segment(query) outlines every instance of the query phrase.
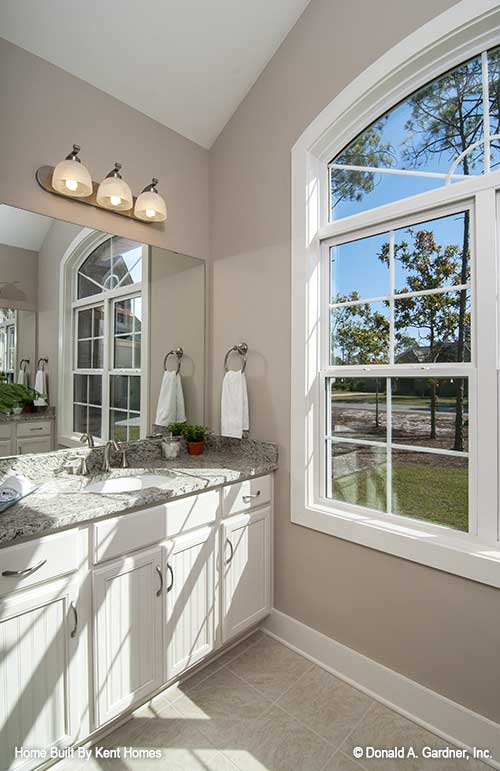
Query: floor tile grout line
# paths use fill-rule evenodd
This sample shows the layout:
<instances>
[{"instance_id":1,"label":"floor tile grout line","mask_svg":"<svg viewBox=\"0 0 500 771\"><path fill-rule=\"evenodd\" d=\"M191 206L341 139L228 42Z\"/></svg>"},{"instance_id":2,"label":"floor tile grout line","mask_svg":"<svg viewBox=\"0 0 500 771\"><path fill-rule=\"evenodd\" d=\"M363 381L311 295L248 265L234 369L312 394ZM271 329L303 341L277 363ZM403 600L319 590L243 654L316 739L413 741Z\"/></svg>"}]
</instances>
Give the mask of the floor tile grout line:
<instances>
[{"instance_id":1,"label":"floor tile grout line","mask_svg":"<svg viewBox=\"0 0 500 771\"><path fill-rule=\"evenodd\" d=\"M233 671L230 666L261 640L259 639L249 645L237 656L203 679L195 688L203 684L211 677L226 669L236 678L266 701L265 705L261 713L255 719L263 719L273 708L277 708L282 712L295 721L303 728L315 736L332 749L320 771L322 771L330 761L337 753L341 753L349 757L342 749L347 741L357 729L377 702L373 698L361 717L340 743L337 747L331 742L308 725L300 718L290 712L279 703L280 699L293 687L314 668L315 664L299 654L298 655L310 664L297 680L289 686L274 700L268 699L264 693L238 673ZM169 703L182 718L183 716L179 709L174 707L175 701ZM203 737L208 740L202 730ZM184 694L180 693L178 699ZM364 766L359 766L365 771ZM223 754L224 750L218 750Z\"/></svg>"},{"instance_id":2,"label":"floor tile grout line","mask_svg":"<svg viewBox=\"0 0 500 771\"><path fill-rule=\"evenodd\" d=\"M276 707L282 711L288 716L296 721L297 723L323 741L327 745L332 748L332 754L328 757L331 758L336 750L337 749L334 744L305 723L299 718L295 715L291 713L283 707L277 703L273 703L272 706Z\"/></svg>"},{"instance_id":3,"label":"floor tile grout line","mask_svg":"<svg viewBox=\"0 0 500 771\"><path fill-rule=\"evenodd\" d=\"M270 706L274 706L278 704L279 700L307 674L311 670L314 665L313 664L304 671L296 681L286 688L284 692L279 695L276 699L272 700L268 697L267 697L265 693L250 682L242 675L232 670L228 664L229 671L236 676L246 684L255 690L260 695L265 698L269 701Z\"/></svg>"},{"instance_id":4,"label":"floor tile grout line","mask_svg":"<svg viewBox=\"0 0 500 771\"><path fill-rule=\"evenodd\" d=\"M361 725L372 709L378 702L372 699L370 703L360 719L347 734L342 741L338 747L337 751L342 753L349 757L343 750L344 746L349 739ZM364 768L364 766L361 767Z\"/></svg>"},{"instance_id":5,"label":"floor tile grout line","mask_svg":"<svg viewBox=\"0 0 500 771\"><path fill-rule=\"evenodd\" d=\"M204 683L211 677L212 677L223 669L228 667L231 663L239 658L247 651L254 647L260 640L260 637L247 646L243 651L228 662L224 663L214 671L208 674L199 681L196 686L192 686L195 688ZM212 663L216 663L218 659L215 659L211 662L207 663L206 667L200 669L198 673L194 672L186 678L184 682L179 682L171 687L186 685L189 690L188 685L190 678L200 673L205 669L208 669ZM179 694L175 697L171 703L175 703L183 694L183 692L179 692ZM231 652L231 648L229 650L219 656L220 661L226 655ZM236 644L234 647L235 648L249 638L245 638L241 642ZM252 634L257 634L258 629ZM168 691L168 688L164 690Z\"/></svg>"},{"instance_id":6,"label":"floor tile grout line","mask_svg":"<svg viewBox=\"0 0 500 771\"><path fill-rule=\"evenodd\" d=\"M301 681L304 676L310 673L314 666L314 664L310 663L310 666L301 674L297 680L287 687L283 693L279 696L277 698L273 703L273 705L278 704L279 701L294 687Z\"/></svg>"},{"instance_id":7,"label":"floor tile grout line","mask_svg":"<svg viewBox=\"0 0 500 771\"><path fill-rule=\"evenodd\" d=\"M264 711L263 715L267 714L272 707L277 707L290 717L297 721L303 727L324 741L333 748L333 752L328 759L331 759L336 752L339 752L344 744L353 732L362 722L372 707L376 702L370 696L370 703L359 720L351 730L346 735L339 745L335 746L332 742L317 732L307 724L299 717L290 712L284 707L279 702L290 689L292 688L316 666L312 661L310 665L295 682L290 685L283 693L274 700L269 702L269 708ZM230 669L230 661L228 667L232 674L239 678L243 682L265 698L265 694L244 678L244 676ZM298 655L306 661L309 660L299 654ZM357 690L351 686L352 690Z\"/></svg>"},{"instance_id":8,"label":"floor tile grout line","mask_svg":"<svg viewBox=\"0 0 500 771\"><path fill-rule=\"evenodd\" d=\"M329 756L319 770L320 771L324 771L327 766L339 752L337 749L333 749L333 751L331 755L329 755Z\"/></svg>"},{"instance_id":9,"label":"floor tile grout line","mask_svg":"<svg viewBox=\"0 0 500 771\"><path fill-rule=\"evenodd\" d=\"M289 717L293 719L300 725L330 746L333 750L332 754L328 756L328 760L332 758L335 753L342 747L352 733L362 722L375 702L372 700L360 719L353 728L344 738L337 747L295 715L290 712L278 703L281 698L316 666L314 663L297 653L298 656L308 662L310 665L295 682L288 687L283 693L274 700L269 700L267 707L259 717L265 716L273 707L277 707ZM226 665L230 672L242 682L264 698L267 698L264 693L257 688L240 674L233 671L230 667L231 661ZM233 661L237 660L238 656Z\"/></svg>"}]
</instances>

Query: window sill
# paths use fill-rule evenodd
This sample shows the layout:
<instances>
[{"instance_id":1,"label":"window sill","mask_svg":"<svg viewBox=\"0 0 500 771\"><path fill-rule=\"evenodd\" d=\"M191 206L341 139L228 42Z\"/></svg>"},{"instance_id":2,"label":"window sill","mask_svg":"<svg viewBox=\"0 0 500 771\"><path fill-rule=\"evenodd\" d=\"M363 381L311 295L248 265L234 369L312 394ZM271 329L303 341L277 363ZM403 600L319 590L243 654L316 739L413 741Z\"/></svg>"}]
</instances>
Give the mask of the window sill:
<instances>
[{"instance_id":1,"label":"window sill","mask_svg":"<svg viewBox=\"0 0 500 771\"><path fill-rule=\"evenodd\" d=\"M451 532L444 528L436 528L425 530L404 518L394 517L397 523L373 516L342 511L321 504L294 506L292 500L292 522L351 542L475 581L500 588L500 543L488 545L480 542L473 536Z\"/></svg>"}]
</instances>

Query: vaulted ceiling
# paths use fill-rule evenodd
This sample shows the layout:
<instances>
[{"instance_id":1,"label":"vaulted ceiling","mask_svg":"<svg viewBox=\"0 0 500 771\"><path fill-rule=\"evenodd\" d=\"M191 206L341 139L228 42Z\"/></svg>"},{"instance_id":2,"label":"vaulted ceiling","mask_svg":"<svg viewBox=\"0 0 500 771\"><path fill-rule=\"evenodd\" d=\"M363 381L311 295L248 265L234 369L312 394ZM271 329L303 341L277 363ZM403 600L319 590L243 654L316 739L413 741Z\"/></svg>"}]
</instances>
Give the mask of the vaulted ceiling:
<instances>
[{"instance_id":1,"label":"vaulted ceiling","mask_svg":"<svg viewBox=\"0 0 500 771\"><path fill-rule=\"evenodd\" d=\"M0 35L10 41L58 66L207 148L211 145L307 5L310 0L121 0L117 3L101 0L3 0L0 4Z\"/></svg>"}]
</instances>

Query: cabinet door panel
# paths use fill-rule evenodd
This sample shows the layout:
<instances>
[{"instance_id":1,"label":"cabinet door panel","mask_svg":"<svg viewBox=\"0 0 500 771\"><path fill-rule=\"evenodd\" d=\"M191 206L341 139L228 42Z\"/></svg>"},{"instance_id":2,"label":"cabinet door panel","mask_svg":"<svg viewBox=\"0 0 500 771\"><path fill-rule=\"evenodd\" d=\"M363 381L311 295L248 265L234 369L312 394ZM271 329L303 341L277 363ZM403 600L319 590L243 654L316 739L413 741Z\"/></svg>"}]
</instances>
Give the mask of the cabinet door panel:
<instances>
[{"instance_id":1,"label":"cabinet door panel","mask_svg":"<svg viewBox=\"0 0 500 771\"><path fill-rule=\"evenodd\" d=\"M75 675L77 668L84 677L85 665L78 661L77 637L71 637L76 619L71 603L76 603L76 594L67 580L60 580L6 599L0 603L0 722L0 769L28 769L39 765L39 761L15 760L15 747L38 748L63 747L75 740L78 733L77 723L80 705L80 691Z\"/></svg>"},{"instance_id":2,"label":"cabinet door panel","mask_svg":"<svg viewBox=\"0 0 500 771\"><path fill-rule=\"evenodd\" d=\"M50 452L52 449L52 441L50 436L41 436L43 437L20 439L17 440L17 454L29 454Z\"/></svg>"},{"instance_id":3,"label":"cabinet door panel","mask_svg":"<svg viewBox=\"0 0 500 771\"><path fill-rule=\"evenodd\" d=\"M205 528L188 536L178 538L167 544L167 568L166 572L167 590L167 678L171 679L214 650L217 636L216 622L218 615L217 592L217 569L215 528Z\"/></svg>"},{"instance_id":4,"label":"cabinet door panel","mask_svg":"<svg viewBox=\"0 0 500 771\"><path fill-rule=\"evenodd\" d=\"M6 457L11 455L14 454L12 448L12 443L10 439L8 440L1 440L0 443L0 457Z\"/></svg>"},{"instance_id":5,"label":"cabinet door panel","mask_svg":"<svg viewBox=\"0 0 500 771\"><path fill-rule=\"evenodd\" d=\"M97 723L102 724L161 685L161 578L161 551L159 547L141 552L127 558L115 561L94 571L95 653L95 690Z\"/></svg>"},{"instance_id":6,"label":"cabinet door panel","mask_svg":"<svg viewBox=\"0 0 500 771\"><path fill-rule=\"evenodd\" d=\"M223 528L222 560L223 582L223 643L241 633L260 620L270 612L270 527L271 509L267 507L253 513L234 517L224 523Z\"/></svg>"}]
</instances>

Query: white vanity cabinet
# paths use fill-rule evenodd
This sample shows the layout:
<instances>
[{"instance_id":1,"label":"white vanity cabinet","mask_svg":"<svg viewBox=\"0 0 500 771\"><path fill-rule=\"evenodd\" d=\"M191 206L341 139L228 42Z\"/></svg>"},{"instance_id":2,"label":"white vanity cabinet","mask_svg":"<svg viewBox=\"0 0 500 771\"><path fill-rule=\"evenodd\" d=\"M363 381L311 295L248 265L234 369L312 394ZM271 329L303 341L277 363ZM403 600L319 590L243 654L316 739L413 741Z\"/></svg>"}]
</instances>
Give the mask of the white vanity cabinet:
<instances>
[{"instance_id":1,"label":"white vanity cabinet","mask_svg":"<svg viewBox=\"0 0 500 771\"><path fill-rule=\"evenodd\" d=\"M251 512L233 516L224 522L222 532L222 641L226 642L239 635L269 614L271 607L270 544L271 510L269 505Z\"/></svg>"},{"instance_id":2,"label":"white vanity cabinet","mask_svg":"<svg viewBox=\"0 0 500 771\"><path fill-rule=\"evenodd\" d=\"M179 536L165 545L166 585L165 589L166 605L165 621L166 679L169 680L181 674L188 668L213 652L218 641L218 587L217 528L212 526L196 530L191 534Z\"/></svg>"},{"instance_id":3,"label":"white vanity cabinet","mask_svg":"<svg viewBox=\"0 0 500 771\"><path fill-rule=\"evenodd\" d=\"M162 552L160 547L143 550L95 569L93 573L94 650L94 686L97 724L101 725L156 689L162 684L162 605L163 585Z\"/></svg>"},{"instance_id":4,"label":"white vanity cabinet","mask_svg":"<svg viewBox=\"0 0 500 771\"><path fill-rule=\"evenodd\" d=\"M29 771L41 764L40 760L14 761L15 746L50 748L90 739L95 731L133 708L215 652L222 645L251 629L271 611L271 584L272 477L266 476L190 495L139 511L115 516L0 549L0 770Z\"/></svg>"},{"instance_id":5,"label":"white vanity cabinet","mask_svg":"<svg viewBox=\"0 0 500 771\"><path fill-rule=\"evenodd\" d=\"M21 420L13 419L0 422L0 457L14 455L51 452L54 448L54 418Z\"/></svg>"},{"instance_id":6,"label":"white vanity cabinet","mask_svg":"<svg viewBox=\"0 0 500 771\"><path fill-rule=\"evenodd\" d=\"M79 548L79 533L72 531L10 547L0 552L0 768L26 771L40 764L40 760L15 758L15 748L60 748L70 745L89 733L88 714L87 670L88 654L84 628L88 622L86 610L81 607L81 583L78 568L85 555Z\"/></svg>"}]
</instances>

